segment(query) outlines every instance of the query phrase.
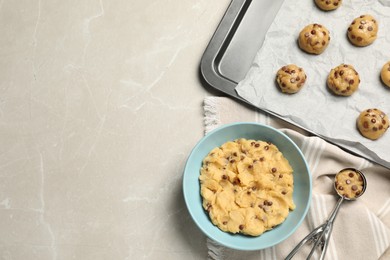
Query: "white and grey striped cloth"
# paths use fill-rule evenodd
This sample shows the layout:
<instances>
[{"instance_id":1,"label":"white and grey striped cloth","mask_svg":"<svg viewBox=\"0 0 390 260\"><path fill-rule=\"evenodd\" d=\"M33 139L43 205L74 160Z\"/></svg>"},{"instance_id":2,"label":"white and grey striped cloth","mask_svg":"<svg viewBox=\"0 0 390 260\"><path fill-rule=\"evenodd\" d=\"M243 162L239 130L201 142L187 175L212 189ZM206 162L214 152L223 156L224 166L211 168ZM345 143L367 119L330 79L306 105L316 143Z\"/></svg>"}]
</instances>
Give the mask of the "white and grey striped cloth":
<instances>
[{"instance_id":1,"label":"white and grey striped cloth","mask_svg":"<svg viewBox=\"0 0 390 260\"><path fill-rule=\"evenodd\" d=\"M334 225L325 260L338 260L361 259L367 260L376 259L390 259L390 170L381 167L359 157L354 156L332 145L317 137L309 136L303 131L280 120L250 108L230 99L222 97L206 97L204 101L205 123L205 133L221 125L234 122L257 122L270 125L283 131L300 147L307 161L313 176L313 195L310 209L303 223L293 235L278 245L267 249L256 251L239 251L224 247L207 238L207 245L210 259L251 259L274 260L284 259L300 240L316 227L323 223L328 217L338 199L333 193L333 178L335 173L346 167L353 167L363 171L367 179L367 189L364 195L352 203L343 203ZM312 247L308 246L293 259L304 259ZM319 255L314 255L315 260Z\"/></svg>"}]
</instances>

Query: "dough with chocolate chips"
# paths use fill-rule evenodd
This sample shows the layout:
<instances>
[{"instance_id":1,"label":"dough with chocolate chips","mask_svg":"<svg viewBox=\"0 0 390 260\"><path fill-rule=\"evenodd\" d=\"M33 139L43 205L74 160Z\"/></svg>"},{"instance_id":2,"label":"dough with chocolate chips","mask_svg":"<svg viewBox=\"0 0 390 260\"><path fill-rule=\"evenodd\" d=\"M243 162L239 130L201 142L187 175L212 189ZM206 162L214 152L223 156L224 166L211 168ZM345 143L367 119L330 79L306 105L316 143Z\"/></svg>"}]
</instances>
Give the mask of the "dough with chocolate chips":
<instances>
[{"instance_id":1,"label":"dough with chocolate chips","mask_svg":"<svg viewBox=\"0 0 390 260\"><path fill-rule=\"evenodd\" d=\"M357 120L357 127L360 133L365 137L372 140L375 140L379 138L386 132L389 127L389 119L387 115L383 112L376 108L368 109L361 112Z\"/></svg>"},{"instance_id":2,"label":"dough with chocolate chips","mask_svg":"<svg viewBox=\"0 0 390 260\"><path fill-rule=\"evenodd\" d=\"M387 62L387 63L383 65L381 72L381 79L384 84L388 87L390 87L390 61Z\"/></svg>"},{"instance_id":3,"label":"dough with chocolate chips","mask_svg":"<svg viewBox=\"0 0 390 260\"><path fill-rule=\"evenodd\" d=\"M277 225L281 224L286 218L291 210L296 209L293 200L293 170L288 161L274 144L261 141L238 139L227 143L215 148L204 158L199 177L201 188L202 203L203 207L208 213L213 224L226 232L247 234L253 236L258 236Z\"/></svg>"},{"instance_id":4,"label":"dough with chocolate chips","mask_svg":"<svg viewBox=\"0 0 390 260\"><path fill-rule=\"evenodd\" d=\"M304 70L301 68L293 64L289 64L289 65L284 66L278 70L276 77L276 82L277 80L278 85L283 93L293 94L298 92L303 86L305 82L307 77Z\"/></svg>"},{"instance_id":5,"label":"dough with chocolate chips","mask_svg":"<svg viewBox=\"0 0 390 260\"><path fill-rule=\"evenodd\" d=\"M311 54L321 54L327 47L330 41L330 34L328 30L325 26L318 24L310 24L303 28L299 35L298 42L300 48L304 51Z\"/></svg>"},{"instance_id":6,"label":"dough with chocolate chips","mask_svg":"<svg viewBox=\"0 0 390 260\"><path fill-rule=\"evenodd\" d=\"M334 94L344 96L349 96L353 94L358 88L360 82L360 78L358 73L352 65L342 64L331 70L329 74L327 79L327 83L328 87Z\"/></svg>"},{"instance_id":7,"label":"dough with chocolate chips","mask_svg":"<svg viewBox=\"0 0 390 260\"><path fill-rule=\"evenodd\" d=\"M376 40L377 36L378 29L378 25L377 21L373 16L366 14L367 15L362 15L354 19L348 28L347 35L351 43L356 46L363 47L372 44Z\"/></svg>"},{"instance_id":8,"label":"dough with chocolate chips","mask_svg":"<svg viewBox=\"0 0 390 260\"><path fill-rule=\"evenodd\" d=\"M335 181L335 185L338 193L342 196L352 199L359 197L362 193L364 186L363 178L360 173L354 170L350 169L346 169L339 172L336 176Z\"/></svg>"},{"instance_id":9,"label":"dough with chocolate chips","mask_svg":"<svg viewBox=\"0 0 390 260\"><path fill-rule=\"evenodd\" d=\"M342 0L315 0L316 5L321 9L325 11L329 11L334 10L341 6L342 2Z\"/></svg>"}]
</instances>

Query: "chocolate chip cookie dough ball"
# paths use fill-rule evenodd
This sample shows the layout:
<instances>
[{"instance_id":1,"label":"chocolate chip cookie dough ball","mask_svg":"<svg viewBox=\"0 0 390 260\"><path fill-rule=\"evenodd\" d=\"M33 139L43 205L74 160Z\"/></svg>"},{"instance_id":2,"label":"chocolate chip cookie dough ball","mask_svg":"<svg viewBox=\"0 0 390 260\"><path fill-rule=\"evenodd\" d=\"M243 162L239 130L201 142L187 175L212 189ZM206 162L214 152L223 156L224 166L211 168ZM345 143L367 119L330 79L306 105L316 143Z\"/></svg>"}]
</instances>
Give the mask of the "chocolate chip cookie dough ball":
<instances>
[{"instance_id":1,"label":"chocolate chip cookie dough ball","mask_svg":"<svg viewBox=\"0 0 390 260\"><path fill-rule=\"evenodd\" d=\"M379 109L373 108L374 109L369 109L362 111L357 120L357 127L361 134L365 137L372 140L375 140L379 138L386 132L389 127L389 120L387 115Z\"/></svg>"},{"instance_id":2,"label":"chocolate chip cookie dough ball","mask_svg":"<svg viewBox=\"0 0 390 260\"><path fill-rule=\"evenodd\" d=\"M376 20L373 16L369 15L365 14L367 15L362 15L357 18L356 17L348 28L347 35L351 43L356 46L363 47L369 45L373 43L377 37L378 28L378 24Z\"/></svg>"},{"instance_id":3,"label":"chocolate chip cookie dough ball","mask_svg":"<svg viewBox=\"0 0 390 260\"><path fill-rule=\"evenodd\" d=\"M358 88L360 82L360 78L358 73L352 65L342 64L331 70L329 74L327 79L327 83L328 87L334 94L342 96L349 96L353 94Z\"/></svg>"},{"instance_id":4,"label":"chocolate chip cookie dough ball","mask_svg":"<svg viewBox=\"0 0 390 260\"><path fill-rule=\"evenodd\" d=\"M381 74L381 79L384 84L388 87L390 87L390 61L389 61L382 67Z\"/></svg>"},{"instance_id":5,"label":"chocolate chip cookie dough ball","mask_svg":"<svg viewBox=\"0 0 390 260\"><path fill-rule=\"evenodd\" d=\"M337 9L342 4L342 0L315 0L316 5L321 9L325 11L329 11Z\"/></svg>"},{"instance_id":6,"label":"chocolate chip cookie dough ball","mask_svg":"<svg viewBox=\"0 0 390 260\"><path fill-rule=\"evenodd\" d=\"M280 88L283 93L293 94L298 92L303 86L305 82L307 77L304 70L301 68L293 64L289 64L289 65L284 66L278 70L276 77L276 80Z\"/></svg>"},{"instance_id":7,"label":"chocolate chip cookie dough ball","mask_svg":"<svg viewBox=\"0 0 390 260\"><path fill-rule=\"evenodd\" d=\"M338 193L342 196L347 198L354 199L358 197L362 194L365 189L365 183L364 183L362 175L358 172L354 170L350 169L346 169L341 171L336 175L335 182L335 186L337 190Z\"/></svg>"},{"instance_id":8,"label":"chocolate chip cookie dough ball","mask_svg":"<svg viewBox=\"0 0 390 260\"><path fill-rule=\"evenodd\" d=\"M303 28L299 35L298 42L300 48L304 51L311 54L321 54L327 47L329 43L330 39L330 35L328 29L322 25L318 24L310 24Z\"/></svg>"}]
</instances>

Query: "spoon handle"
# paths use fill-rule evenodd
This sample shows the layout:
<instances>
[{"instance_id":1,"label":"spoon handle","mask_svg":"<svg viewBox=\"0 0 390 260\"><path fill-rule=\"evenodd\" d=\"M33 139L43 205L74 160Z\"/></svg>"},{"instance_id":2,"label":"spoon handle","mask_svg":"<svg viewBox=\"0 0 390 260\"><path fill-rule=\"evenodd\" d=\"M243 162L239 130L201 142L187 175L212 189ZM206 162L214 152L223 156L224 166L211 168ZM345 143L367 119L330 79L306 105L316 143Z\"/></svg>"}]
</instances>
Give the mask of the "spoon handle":
<instances>
[{"instance_id":1,"label":"spoon handle","mask_svg":"<svg viewBox=\"0 0 390 260\"><path fill-rule=\"evenodd\" d=\"M340 198L337 203L326 222L325 226L324 231L321 236L322 236L321 240L323 241L322 251L321 255L319 259L322 260L324 259L326 253L330 238L331 232L332 232L333 224L341 205L344 200L344 197L340 197Z\"/></svg>"}]
</instances>

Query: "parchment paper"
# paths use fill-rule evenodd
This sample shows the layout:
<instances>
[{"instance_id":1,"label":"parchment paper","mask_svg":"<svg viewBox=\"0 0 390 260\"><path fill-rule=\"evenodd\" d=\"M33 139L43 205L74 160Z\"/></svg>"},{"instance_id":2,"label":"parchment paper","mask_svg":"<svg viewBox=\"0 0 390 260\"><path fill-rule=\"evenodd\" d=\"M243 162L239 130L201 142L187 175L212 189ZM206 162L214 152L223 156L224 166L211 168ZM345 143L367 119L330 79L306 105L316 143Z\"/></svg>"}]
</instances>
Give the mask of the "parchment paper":
<instances>
[{"instance_id":1,"label":"parchment paper","mask_svg":"<svg viewBox=\"0 0 390 260\"><path fill-rule=\"evenodd\" d=\"M356 127L356 120L362 110L370 108L378 108L390 116L390 89L383 84L380 79L380 72L383 65L390 60L390 8L383 5L377 0L344 0L342 6L335 10L326 12L317 8L313 0L285 0L275 19L267 32L264 43L258 52L251 67L244 80L239 83L236 90L239 95L257 107L273 112L286 119L294 122L320 135L368 155L372 160L390 162L390 129L379 140L373 141L362 137ZM343 63L354 65L360 76L361 82L357 91L351 96L347 97L335 96L327 89L326 80L330 70ZM311 23L321 24L329 30L331 38L328 48L320 55L309 55L299 49L297 39L302 28ZM379 25L378 37L374 43L365 47L355 47L349 41L346 33L351 21L363 14L370 14L375 17ZM275 81L276 71L283 66L291 63L302 67L305 71L308 78L303 88L297 94L287 95L280 92Z\"/></svg>"}]
</instances>

